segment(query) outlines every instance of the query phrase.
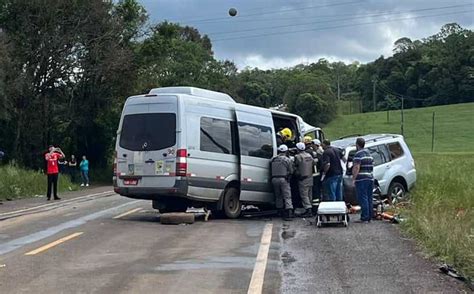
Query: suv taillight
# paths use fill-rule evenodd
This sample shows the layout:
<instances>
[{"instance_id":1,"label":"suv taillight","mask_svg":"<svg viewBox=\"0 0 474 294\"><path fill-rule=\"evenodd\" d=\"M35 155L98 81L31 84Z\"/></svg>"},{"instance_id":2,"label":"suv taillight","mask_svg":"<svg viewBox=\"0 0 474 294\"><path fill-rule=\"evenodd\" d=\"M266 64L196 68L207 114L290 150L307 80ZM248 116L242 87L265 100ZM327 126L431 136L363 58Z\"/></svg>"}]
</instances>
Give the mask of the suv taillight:
<instances>
[{"instance_id":1,"label":"suv taillight","mask_svg":"<svg viewBox=\"0 0 474 294\"><path fill-rule=\"evenodd\" d=\"M185 149L179 149L177 150L176 165L176 176L183 176L185 177L187 173L187 150Z\"/></svg>"}]
</instances>

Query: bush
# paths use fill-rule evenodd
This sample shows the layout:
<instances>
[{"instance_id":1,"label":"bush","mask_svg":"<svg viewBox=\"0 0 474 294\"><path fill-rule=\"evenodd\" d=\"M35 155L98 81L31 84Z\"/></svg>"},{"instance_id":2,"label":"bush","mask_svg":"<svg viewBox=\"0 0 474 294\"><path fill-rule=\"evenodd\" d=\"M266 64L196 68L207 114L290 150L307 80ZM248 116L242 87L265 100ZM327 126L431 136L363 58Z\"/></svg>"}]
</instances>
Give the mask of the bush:
<instances>
[{"instance_id":1,"label":"bush","mask_svg":"<svg viewBox=\"0 0 474 294\"><path fill-rule=\"evenodd\" d=\"M45 195L47 188L47 180L46 175L39 171L37 171L22 169L12 165L7 165L5 166L0 166L0 200L30 197L38 195ZM68 176L61 174L59 177L58 188L59 192L78 189L76 185L72 184Z\"/></svg>"}]
</instances>

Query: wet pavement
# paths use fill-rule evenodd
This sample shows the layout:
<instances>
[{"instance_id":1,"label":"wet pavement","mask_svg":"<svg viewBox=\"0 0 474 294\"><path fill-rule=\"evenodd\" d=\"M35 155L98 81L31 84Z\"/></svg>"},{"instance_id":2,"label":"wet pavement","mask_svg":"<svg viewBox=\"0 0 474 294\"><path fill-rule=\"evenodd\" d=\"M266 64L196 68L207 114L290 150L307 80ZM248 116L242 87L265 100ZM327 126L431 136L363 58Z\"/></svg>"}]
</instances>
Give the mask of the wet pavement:
<instances>
[{"instance_id":1,"label":"wet pavement","mask_svg":"<svg viewBox=\"0 0 474 294\"><path fill-rule=\"evenodd\" d=\"M8 212L30 210L25 214L18 214L0 221L0 292L7 293L247 293L251 281L261 281L263 293L457 293L465 289L462 284L439 273L434 263L422 257L412 242L401 237L396 225L380 222L369 224L350 224L348 228L331 226L317 229L311 219L297 219L291 222L283 222L278 218L270 215L241 218L237 220L215 219L205 222L200 219L191 225L163 225L159 223L159 216L148 201L135 200L108 193L110 186L65 196L69 201L57 202L46 209L34 209L47 201L34 199L9 204L10 210L2 208L0 218ZM267 224L272 225L269 249L263 262L256 259L263 240L262 235ZM263 263L266 267L260 277L256 268Z\"/></svg>"}]
</instances>

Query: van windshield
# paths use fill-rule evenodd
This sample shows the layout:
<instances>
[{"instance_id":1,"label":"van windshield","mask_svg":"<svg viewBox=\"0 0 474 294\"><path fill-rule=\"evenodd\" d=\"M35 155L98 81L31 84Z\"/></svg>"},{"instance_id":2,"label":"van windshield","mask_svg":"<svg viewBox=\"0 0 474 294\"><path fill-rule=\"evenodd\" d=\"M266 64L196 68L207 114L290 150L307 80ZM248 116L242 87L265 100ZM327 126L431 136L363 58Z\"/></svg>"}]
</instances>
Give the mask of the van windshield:
<instances>
[{"instance_id":1,"label":"van windshield","mask_svg":"<svg viewBox=\"0 0 474 294\"><path fill-rule=\"evenodd\" d=\"M176 115L173 113L147 113L143 114L138 114L126 115L123 120L122 128L120 138L120 147L133 151L148 151L159 150L174 146L176 142Z\"/></svg>"}]
</instances>

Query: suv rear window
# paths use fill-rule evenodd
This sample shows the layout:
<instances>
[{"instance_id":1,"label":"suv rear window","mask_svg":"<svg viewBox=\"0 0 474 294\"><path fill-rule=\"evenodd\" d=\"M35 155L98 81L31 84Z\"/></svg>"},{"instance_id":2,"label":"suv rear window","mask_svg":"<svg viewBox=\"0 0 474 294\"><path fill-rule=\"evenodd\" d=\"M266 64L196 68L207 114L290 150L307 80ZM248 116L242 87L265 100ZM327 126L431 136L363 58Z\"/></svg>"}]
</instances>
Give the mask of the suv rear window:
<instances>
[{"instance_id":1,"label":"suv rear window","mask_svg":"<svg viewBox=\"0 0 474 294\"><path fill-rule=\"evenodd\" d=\"M126 115L123 120L122 128L120 138L120 147L133 151L150 151L159 150L174 146L176 142L176 114L172 113L146 113L142 114L138 114Z\"/></svg>"}]
</instances>

